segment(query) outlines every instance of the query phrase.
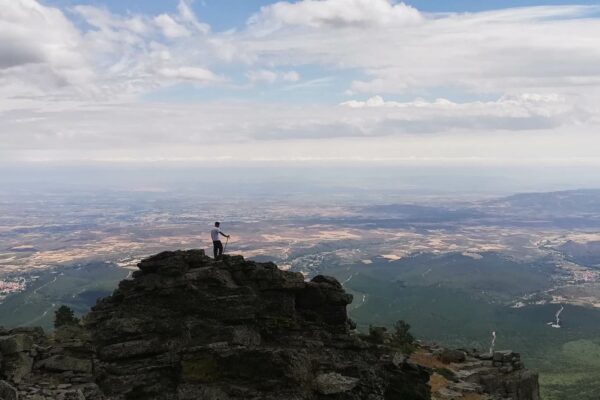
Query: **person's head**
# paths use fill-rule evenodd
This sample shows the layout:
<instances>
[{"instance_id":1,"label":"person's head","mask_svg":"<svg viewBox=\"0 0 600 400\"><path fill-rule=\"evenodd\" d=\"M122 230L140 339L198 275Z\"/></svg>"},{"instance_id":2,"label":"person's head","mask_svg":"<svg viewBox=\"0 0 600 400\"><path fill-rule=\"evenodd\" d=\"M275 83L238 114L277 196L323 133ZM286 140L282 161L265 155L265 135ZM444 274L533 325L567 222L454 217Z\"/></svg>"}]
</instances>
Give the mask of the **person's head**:
<instances>
[{"instance_id":1,"label":"person's head","mask_svg":"<svg viewBox=\"0 0 600 400\"><path fill-rule=\"evenodd\" d=\"M215 222L214 226L216 227L220 227L220 222Z\"/></svg>"}]
</instances>

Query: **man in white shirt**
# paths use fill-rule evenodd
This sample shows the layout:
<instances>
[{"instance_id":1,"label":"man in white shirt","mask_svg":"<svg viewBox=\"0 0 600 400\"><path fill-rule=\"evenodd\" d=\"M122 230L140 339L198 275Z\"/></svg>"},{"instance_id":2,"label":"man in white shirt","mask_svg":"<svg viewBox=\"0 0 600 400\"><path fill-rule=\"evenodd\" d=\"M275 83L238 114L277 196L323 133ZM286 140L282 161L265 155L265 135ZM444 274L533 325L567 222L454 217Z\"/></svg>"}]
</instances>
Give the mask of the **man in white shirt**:
<instances>
[{"instance_id":1,"label":"man in white shirt","mask_svg":"<svg viewBox=\"0 0 600 400\"><path fill-rule=\"evenodd\" d=\"M223 254L223 246L220 240L220 235L224 237L229 238L230 236L223 233L220 229L220 222L215 222L214 227L211 231L211 238L213 242L213 246L214 258L216 259Z\"/></svg>"}]
</instances>

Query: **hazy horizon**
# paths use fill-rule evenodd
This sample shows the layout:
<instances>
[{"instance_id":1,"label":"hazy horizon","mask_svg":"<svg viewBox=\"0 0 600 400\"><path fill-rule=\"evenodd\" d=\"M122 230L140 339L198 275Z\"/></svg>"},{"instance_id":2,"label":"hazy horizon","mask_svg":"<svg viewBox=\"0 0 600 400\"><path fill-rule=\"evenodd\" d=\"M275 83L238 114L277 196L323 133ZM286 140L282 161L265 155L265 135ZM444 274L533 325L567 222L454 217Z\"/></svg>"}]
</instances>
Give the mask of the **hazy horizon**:
<instances>
[{"instance_id":1,"label":"hazy horizon","mask_svg":"<svg viewBox=\"0 0 600 400\"><path fill-rule=\"evenodd\" d=\"M151 163L0 163L0 187L13 193L22 192L38 193L69 190L75 193L88 190L95 191L170 192L190 193L207 188L213 189L215 196L235 194L242 197L246 191L249 198L255 193L276 197L288 194L306 194L321 195L345 194L366 200L371 196L386 194L403 200L416 199L420 196L445 196L449 199L465 197L477 198L501 196L527 192L549 192L582 189L600 189L600 174L585 166L550 167L544 166L523 168L517 167L459 165L445 166L425 166L408 163L331 162L327 163L305 162L269 163L265 162L235 163L221 161L208 163L159 162Z\"/></svg>"}]
</instances>

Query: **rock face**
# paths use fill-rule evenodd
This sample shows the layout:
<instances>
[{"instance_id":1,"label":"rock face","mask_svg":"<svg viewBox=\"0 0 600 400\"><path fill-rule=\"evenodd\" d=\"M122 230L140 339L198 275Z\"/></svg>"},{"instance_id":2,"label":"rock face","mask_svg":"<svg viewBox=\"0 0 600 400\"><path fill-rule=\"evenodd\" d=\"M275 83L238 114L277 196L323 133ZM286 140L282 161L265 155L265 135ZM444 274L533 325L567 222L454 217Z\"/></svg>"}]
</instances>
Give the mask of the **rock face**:
<instances>
[{"instance_id":1,"label":"rock face","mask_svg":"<svg viewBox=\"0 0 600 400\"><path fill-rule=\"evenodd\" d=\"M41 328L19 328L8 331L0 332L0 351L2 364L0 386L0 399L6 400L29 399L34 400L101 399L102 395L94 382L93 369L93 350L90 340L90 335L83 327L77 326L63 327L56 331L52 338L47 337Z\"/></svg>"},{"instance_id":2,"label":"rock face","mask_svg":"<svg viewBox=\"0 0 600 400\"><path fill-rule=\"evenodd\" d=\"M98 355L96 367L97 381L108 399L298 399L382 399L429 399L428 370L409 363L393 364L388 350L368 345L350 332L352 325L346 314L346 307L352 299L335 279L319 276L307 283L301 274L281 271L273 263L255 263L238 256L226 257L216 263L199 251L162 253L141 262L132 280L123 281L113 295L99 302L88 316L87 321Z\"/></svg>"},{"instance_id":3,"label":"rock face","mask_svg":"<svg viewBox=\"0 0 600 400\"><path fill-rule=\"evenodd\" d=\"M353 331L353 322L347 318L346 307L352 299L334 278L318 276L307 283L301 274L279 270L275 264L249 262L238 256L226 256L216 262L200 251L163 252L142 261L131 279L122 281L111 297L100 300L86 317L84 325L62 326L50 337L38 328L0 329L0 400L28 399L33 400L242 400L423 400L432 398L429 384L434 387L434 398L460 398L465 394L480 394L488 399L538 400L537 375L523 369L517 353L502 352L486 355L424 346L411 358L394 350L387 340L366 340Z\"/></svg>"},{"instance_id":4,"label":"rock face","mask_svg":"<svg viewBox=\"0 0 600 400\"><path fill-rule=\"evenodd\" d=\"M482 354L475 350L448 350L435 345L429 345L421 344L419 350L411 356L414 362L432 368L433 372L430 382L432 389L432 399L446 399L450 400L463 398L467 395L472 399L489 399L540 400L538 377L537 373L524 369L519 354L508 350Z\"/></svg>"}]
</instances>

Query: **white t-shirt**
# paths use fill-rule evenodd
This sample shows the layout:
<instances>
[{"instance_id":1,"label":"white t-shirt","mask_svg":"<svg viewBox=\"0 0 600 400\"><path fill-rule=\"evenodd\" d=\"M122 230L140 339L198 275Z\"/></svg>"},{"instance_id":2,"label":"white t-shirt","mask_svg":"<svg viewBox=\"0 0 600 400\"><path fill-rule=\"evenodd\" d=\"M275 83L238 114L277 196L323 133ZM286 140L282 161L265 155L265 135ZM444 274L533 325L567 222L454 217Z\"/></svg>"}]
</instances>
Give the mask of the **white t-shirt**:
<instances>
[{"instance_id":1,"label":"white t-shirt","mask_svg":"<svg viewBox=\"0 0 600 400\"><path fill-rule=\"evenodd\" d=\"M214 227L211 231L211 235L212 241L216 241L220 240L219 236L221 232L220 228L216 227Z\"/></svg>"}]
</instances>

